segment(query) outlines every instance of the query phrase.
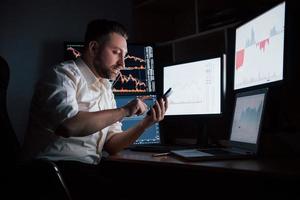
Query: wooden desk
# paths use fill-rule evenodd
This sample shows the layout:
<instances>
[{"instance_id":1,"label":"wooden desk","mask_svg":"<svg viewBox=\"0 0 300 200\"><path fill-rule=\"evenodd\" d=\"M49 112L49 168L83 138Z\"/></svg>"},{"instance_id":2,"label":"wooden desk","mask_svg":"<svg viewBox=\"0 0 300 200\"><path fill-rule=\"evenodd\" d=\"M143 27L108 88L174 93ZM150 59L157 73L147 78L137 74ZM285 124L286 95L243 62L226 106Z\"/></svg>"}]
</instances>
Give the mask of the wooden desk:
<instances>
[{"instance_id":1,"label":"wooden desk","mask_svg":"<svg viewBox=\"0 0 300 200\"><path fill-rule=\"evenodd\" d=\"M141 152L128 150L124 150L118 154L110 156L105 158L105 162L118 163L136 164L141 165L147 165L163 167L163 166L168 167L176 168L186 170L210 170L216 172L223 172L252 174L265 175L275 176L289 178L300 178L300 158L282 158L256 159L234 160L205 161L197 162L187 162L176 157L172 156L153 157L152 155L156 153L148 152Z\"/></svg>"},{"instance_id":2,"label":"wooden desk","mask_svg":"<svg viewBox=\"0 0 300 200\"><path fill-rule=\"evenodd\" d=\"M266 197L282 195L285 197L289 194L300 196L298 190L298 186L300 186L300 159L287 159L281 158L265 159L214 161L186 162L175 157L171 156L153 157L151 152L141 152L125 150L116 155L109 156L103 159L103 164L109 171L114 173L119 172L116 176L120 179L126 180L129 185L139 183L134 187L138 187L139 184L147 187L153 187L152 183L159 188L167 188L168 191L181 191L182 197L177 192L172 198L186 197L187 190L197 192L200 188L207 194L220 195L222 192L222 198L227 191L236 190L242 193L249 193L249 187L251 191L249 195L255 195L263 193ZM192 196L197 194L187 192ZM214 192L219 190L221 193ZM230 193L226 194L230 197Z\"/></svg>"}]
</instances>

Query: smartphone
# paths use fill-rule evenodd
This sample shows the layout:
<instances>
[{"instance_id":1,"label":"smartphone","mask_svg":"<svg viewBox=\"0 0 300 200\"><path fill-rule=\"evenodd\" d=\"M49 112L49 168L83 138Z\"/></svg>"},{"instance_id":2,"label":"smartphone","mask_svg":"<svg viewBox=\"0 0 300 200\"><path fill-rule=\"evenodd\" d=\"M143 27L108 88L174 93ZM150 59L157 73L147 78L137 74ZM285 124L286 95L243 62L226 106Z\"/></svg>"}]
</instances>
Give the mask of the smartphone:
<instances>
[{"instance_id":1,"label":"smartphone","mask_svg":"<svg viewBox=\"0 0 300 200\"><path fill-rule=\"evenodd\" d=\"M170 96L172 92L172 88L170 88L160 97L162 98L166 98Z\"/></svg>"},{"instance_id":2,"label":"smartphone","mask_svg":"<svg viewBox=\"0 0 300 200\"><path fill-rule=\"evenodd\" d=\"M162 98L164 99L170 96L172 92L172 88L169 88L162 96L157 99ZM147 115L150 115L151 113L151 108L147 113Z\"/></svg>"}]
</instances>

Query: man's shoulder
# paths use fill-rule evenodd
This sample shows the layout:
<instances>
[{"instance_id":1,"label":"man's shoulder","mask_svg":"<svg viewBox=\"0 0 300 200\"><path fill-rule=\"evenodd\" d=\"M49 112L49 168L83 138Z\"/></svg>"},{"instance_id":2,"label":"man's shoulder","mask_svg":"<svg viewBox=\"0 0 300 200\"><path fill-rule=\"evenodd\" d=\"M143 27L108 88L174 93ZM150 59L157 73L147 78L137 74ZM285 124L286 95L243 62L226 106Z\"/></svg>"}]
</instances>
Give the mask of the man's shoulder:
<instances>
[{"instance_id":1,"label":"man's shoulder","mask_svg":"<svg viewBox=\"0 0 300 200\"><path fill-rule=\"evenodd\" d=\"M74 60L65 60L67 61L63 61L55 65L54 64L54 69L74 69L78 68Z\"/></svg>"},{"instance_id":2,"label":"man's shoulder","mask_svg":"<svg viewBox=\"0 0 300 200\"><path fill-rule=\"evenodd\" d=\"M56 73L61 73L74 76L78 76L80 75L80 71L75 61L73 60L66 60L68 61L64 61L54 66L53 69Z\"/></svg>"},{"instance_id":3,"label":"man's shoulder","mask_svg":"<svg viewBox=\"0 0 300 200\"><path fill-rule=\"evenodd\" d=\"M79 78L80 80L81 74L80 76L80 71L77 66L74 60L67 60L54 65L46 71L45 72L39 80L39 83L45 83L61 81L63 79L69 79L75 82L77 82Z\"/></svg>"}]
</instances>

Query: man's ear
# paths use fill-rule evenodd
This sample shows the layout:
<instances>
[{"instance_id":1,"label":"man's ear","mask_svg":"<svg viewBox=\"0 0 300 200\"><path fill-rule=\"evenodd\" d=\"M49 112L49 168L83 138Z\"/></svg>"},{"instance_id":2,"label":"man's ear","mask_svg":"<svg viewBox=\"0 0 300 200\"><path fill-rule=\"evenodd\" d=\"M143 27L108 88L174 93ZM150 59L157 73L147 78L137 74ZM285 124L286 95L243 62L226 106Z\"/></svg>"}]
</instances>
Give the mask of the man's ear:
<instances>
[{"instance_id":1,"label":"man's ear","mask_svg":"<svg viewBox=\"0 0 300 200\"><path fill-rule=\"evenodd\" d=\"M98 44L99 45L97 41L90 41L88 45L88 48L90 55L96 56L95 55L98 48Z\"/></svg>"}]
</instances>

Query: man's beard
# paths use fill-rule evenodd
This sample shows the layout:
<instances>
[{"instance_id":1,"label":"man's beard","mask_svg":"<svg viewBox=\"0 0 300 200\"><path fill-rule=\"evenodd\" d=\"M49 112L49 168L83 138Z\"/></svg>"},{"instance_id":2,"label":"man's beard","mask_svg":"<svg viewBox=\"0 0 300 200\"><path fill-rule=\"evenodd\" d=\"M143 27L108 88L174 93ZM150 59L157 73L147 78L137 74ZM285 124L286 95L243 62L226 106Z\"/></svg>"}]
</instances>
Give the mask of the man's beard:
<instances>
[{"instance_id":1,"label":"man's beard","mask_svg":"<svg viewBox=\"0 0 300 200\"><path fill-rule=\"evenodd\" d=\"M97 72L100 77L107 79L114 80L118 77L119 73L117 74L114 73L114 69L118 69L117 68L116 66L110 66L110 67L102 65L94 65Z\"/></svg>"},{"instance_id":2,"label":"man's beard","mask_svg":"<svg viewBox=\"0 0 300 200\"><path fill-rule=\"evenodd\" d=\"M96 66L96 70L99 76L106 79L111 79L111 74L110 70L97 67Z\"/></svg>"}]
</instances>

